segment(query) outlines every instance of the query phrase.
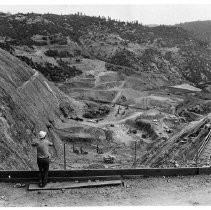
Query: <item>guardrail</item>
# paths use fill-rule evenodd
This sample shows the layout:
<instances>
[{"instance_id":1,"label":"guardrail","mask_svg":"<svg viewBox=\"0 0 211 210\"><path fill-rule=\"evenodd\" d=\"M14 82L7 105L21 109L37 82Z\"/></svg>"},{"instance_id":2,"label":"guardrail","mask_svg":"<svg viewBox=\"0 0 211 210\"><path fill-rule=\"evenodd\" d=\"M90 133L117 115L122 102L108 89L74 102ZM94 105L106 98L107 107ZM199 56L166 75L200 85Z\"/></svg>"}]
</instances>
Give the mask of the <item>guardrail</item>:
<instances>
[{"instance_id":1,"label":"guardrail","mask_svg":"<svg viewBox=\"0 0 211 210\"><path fill-rule=\"evenodd\" d=\"M195 167L193 168L147 168L125 169L103 169L81 170L53 170L49 171L49 180L51 181L78 180L87 180L95 178L100 179L104 177L113 177L117 176L123 178L129 178L135 176L149 177L170 176L178 176L199 175L203 175L207 174L207 175L211 174L211 167ZM0 171L0 182L11 182L30 181L34 181L38 179L39 171Z\"/></svg>"}]
</instances>

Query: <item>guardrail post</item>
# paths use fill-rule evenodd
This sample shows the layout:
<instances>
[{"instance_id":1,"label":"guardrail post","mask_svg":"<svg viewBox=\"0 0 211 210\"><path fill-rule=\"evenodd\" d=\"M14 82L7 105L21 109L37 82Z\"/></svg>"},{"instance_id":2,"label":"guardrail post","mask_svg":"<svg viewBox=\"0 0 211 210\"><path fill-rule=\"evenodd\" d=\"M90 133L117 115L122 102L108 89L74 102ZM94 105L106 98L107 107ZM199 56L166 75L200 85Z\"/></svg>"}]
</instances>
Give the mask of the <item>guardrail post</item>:
<instances>
[{"instance_id":1,"label":"guardrail post","mask_svg":"<svg viewBox=\"0 0 211 210\"><path fill-rule=\"evenodd\" d=\"M136 168L136 159L137 145L137 141L135 141L135 144L134 151L135 149L134 154L134 162L133 164Z\"/></svg>"},{"instance_id":2,"label":"guardrail post","mask_svg":"<svg viewBox=\"0 0 211 210\"><path fill-rule=\"evenodd\" d=\"M64 170L66 170L66 144L64 142Z\"/></svg>"},{"instance_id":3,"label":"guardrail post","mask_svg":"<svg viewBox=\"0 0 211 210\"><path fill-rule=\"evenodd\" d=\"M196 160L196 167L198 167L198 150L197 148Z\"/></svg>"}]
</instances>

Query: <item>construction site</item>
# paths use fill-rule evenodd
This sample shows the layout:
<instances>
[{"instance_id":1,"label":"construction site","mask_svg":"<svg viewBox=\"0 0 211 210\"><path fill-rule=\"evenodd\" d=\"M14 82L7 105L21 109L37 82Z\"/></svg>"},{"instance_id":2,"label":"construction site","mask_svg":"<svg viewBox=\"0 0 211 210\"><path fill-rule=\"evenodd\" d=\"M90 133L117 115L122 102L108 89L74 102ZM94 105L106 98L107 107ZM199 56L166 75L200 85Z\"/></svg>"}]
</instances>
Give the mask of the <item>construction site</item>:
<instances>
[{"instance_id":1,"label":"construction site","mask_svg":"<svg viewBox=\"0 0 211 210\"><path fill-rule=\"evenodd\" d=\"M48 185L44 188L39 188L37 184L38 174L35 162L30 170L24 156L20 157L23 165L16 165L17 157L8 163L4 152L1 157L5 169L0 171L1 189L1 206L66 206L71 205L75 206L88 205L151 205L151 201L156 205L174 205L177 190L182 191L176 204L195 205L210 205L204 197L198 197L198 193L211 183L209 176L211 172L210 165L210 154L211 116L209 112L209 101L201 99L200 103L194 99L201 90L189 85L167 87L139 92L128 88L119 83L103 94L99 94L100 99L89 94L102 90L96 87L108 85L107 79L102 81L100 76L95 76L95 85L89 89L81 88L85 84L90 84L87 78L80 79L80 90L73 90L81 93L73 98L72 93L62 92L55 86L44 79L42 75L31 69L32 74L17 89L17 100L25 109L25 113L31 113L26 126L28 136L36 139L36 133L42 128L46 128L48 138L55 144L51 152L51 159ZM5 102L1 109L1 122L6 136L10 135L12 131L8 130L12 118L20 116L20 110L15 109L15 115L9 113ZM32 118L36 122L38 115L32 105L35 98L40 104L40 96L42 101L43 112L40 116L43 120L39 127L33 127ZM62 89L68 88L70 83L74 87L79 81L68 81L58 86ZM33 91L30 86L37 88L48 97L43 98ZM29 152L32 152L30 161L36 161L34 151L32 147ZM20 96L28 97L26 104L18 100ZM187 199L187 190L193 193L192 199ZM115 88L116 93L110 97L110 92ZM168 202L164 201L161 196L167 197ZM30 95L24 94L31 89ZM159 193L155 190L151 191L155 186ZM32 133L28 130L31 125ZM3 53L1 61L5 59ZM54 100L53 104L48 100ZM26 197L29 203L25 203ZM167 195L171 191L171 196ZM37 197L36 202L33 197Z\"/></svg>"},{"instance_id":2,"label":"construction site","mask_svg":"<svg viewBox=\"0 0 211 210\"><path fill-rule=\"evenodd\" d=\"M211 65L209 45L195 38L191 33L178 26L165 26L149 27L133 22L129 23L98 17L91 17L80 14L69 15L39 14L34 13L22 14L14 14L0 13L0 84L0 206L46 206L143 205L210 205L211 143L211 106L210 83L211 75L209 67ZM47 185L42 188L38 186L39 173L37 163L37 152L31 143L37 140L40 131L47 133L47 138L52 144L50 151L50 165Z\"/></svg>"}]
</instances>

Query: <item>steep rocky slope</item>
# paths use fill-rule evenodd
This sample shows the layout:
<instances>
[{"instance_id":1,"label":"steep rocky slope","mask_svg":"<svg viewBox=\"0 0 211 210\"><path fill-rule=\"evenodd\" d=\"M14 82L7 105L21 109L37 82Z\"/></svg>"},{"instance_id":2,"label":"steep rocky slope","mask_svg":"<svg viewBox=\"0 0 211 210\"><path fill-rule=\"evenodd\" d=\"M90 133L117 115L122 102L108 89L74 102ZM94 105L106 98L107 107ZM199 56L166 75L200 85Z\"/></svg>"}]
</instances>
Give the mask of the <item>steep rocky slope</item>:
<instances>
[{"instance_id":1,"label":"steep rocky slope","mask_svg":"<svg viewBox=\"0 0 211 210\"><path fill-rule=\"evenodd\" d=\"M46 125L53 124L62 119L65 112L70 115L73 113L74 103L71 108L71 101L62 94L54 85L50 83L38 72L32 69L24 63L5 51L0 49L0 126L0 169L27 169L35 167L35 152L30 145L33 139L37 136L37 132L41 129L47 131ZM53 152L54 155L58 155L60 151L60 139L55 137L56 138L52 138L55 146Z\"/></svg>"}]
</instances>

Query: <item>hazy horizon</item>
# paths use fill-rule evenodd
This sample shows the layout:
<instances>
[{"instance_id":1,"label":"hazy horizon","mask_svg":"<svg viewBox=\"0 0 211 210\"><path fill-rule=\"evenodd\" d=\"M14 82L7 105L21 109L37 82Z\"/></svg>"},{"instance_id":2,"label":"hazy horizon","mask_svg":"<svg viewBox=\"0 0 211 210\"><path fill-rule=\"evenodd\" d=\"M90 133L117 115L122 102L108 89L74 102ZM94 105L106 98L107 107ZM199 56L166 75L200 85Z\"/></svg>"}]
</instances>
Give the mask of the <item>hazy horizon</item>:
<instances>
[{"instance_id":1,"label":"hazy horizon","mask_svg":"<svg viewBox=\"0 0 211 210\"><path fill-rule=\"evenodd\" d=\"M141 5L104 5L74 5L67 4L63 5L0 5L0 12L9 12L13 14L20 12L21 13L26 13L31 12L43 14L45 13L62 14L74 14L80 12L86 15L91 16L101 16L110 17L113 19L124 21L133 21L138 20L138 22L145 25L158 24L172 25L186 22L197 21L211 20L211 4L204 5L188 4L189 5L183 4L179 5L175 4L171 5L170 4L166 5L145 5L147 4Z\"/></svg>"}]
</instances>

